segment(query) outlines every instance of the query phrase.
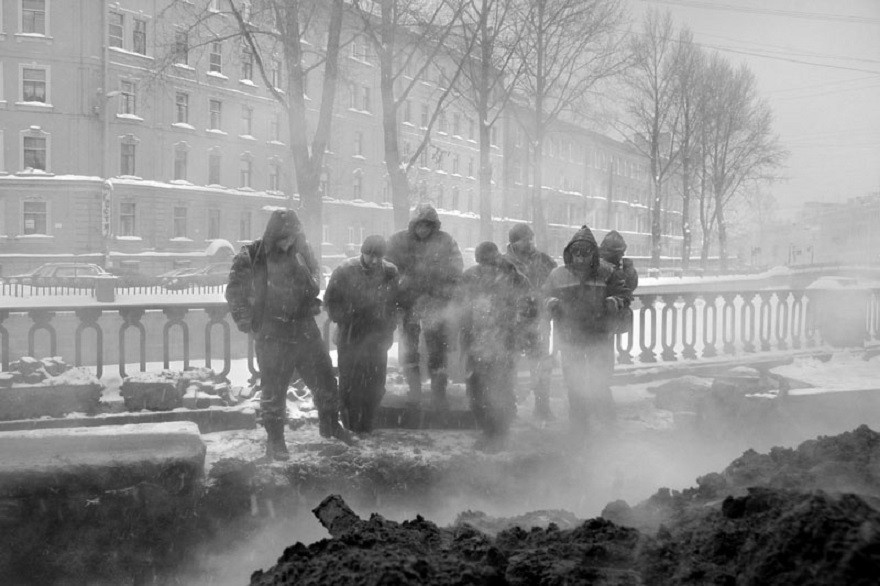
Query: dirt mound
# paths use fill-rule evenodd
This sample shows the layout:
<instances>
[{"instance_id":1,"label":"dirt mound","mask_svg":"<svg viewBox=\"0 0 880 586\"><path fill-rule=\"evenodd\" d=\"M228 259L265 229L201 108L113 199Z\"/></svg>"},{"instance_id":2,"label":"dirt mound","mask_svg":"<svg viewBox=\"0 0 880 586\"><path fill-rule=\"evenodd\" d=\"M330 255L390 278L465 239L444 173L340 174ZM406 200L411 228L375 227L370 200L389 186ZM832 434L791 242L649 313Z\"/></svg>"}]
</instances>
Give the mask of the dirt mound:
<instances>
[{"instance_id":1,"label":"dirt mound","mask_svg":"<svg viewBox=\"0 0 880 586\"><path fill-rule=\"evenodd\" d=\"M601 517L564 530L551 520L574 521L565 511L543 511L512 519L497 519L473 512L462 513L454 527L440 528L421 517L400 524L375 515L365 521L357 517L338 496L328 497L314 512L333 537L307 546L299 543L288 548L272 569L254 573L250 584L567 584L874 584L880 568L880 435L863 426L852 432L805 442L795 450L776 448L763 455L750 451L732 462L723 472L698 478L698 486L679 492L665 489L632 509L622 500L609 505ZM546 528L521 528L534 522L547 522Z\"/></svg>"}]
</instances>

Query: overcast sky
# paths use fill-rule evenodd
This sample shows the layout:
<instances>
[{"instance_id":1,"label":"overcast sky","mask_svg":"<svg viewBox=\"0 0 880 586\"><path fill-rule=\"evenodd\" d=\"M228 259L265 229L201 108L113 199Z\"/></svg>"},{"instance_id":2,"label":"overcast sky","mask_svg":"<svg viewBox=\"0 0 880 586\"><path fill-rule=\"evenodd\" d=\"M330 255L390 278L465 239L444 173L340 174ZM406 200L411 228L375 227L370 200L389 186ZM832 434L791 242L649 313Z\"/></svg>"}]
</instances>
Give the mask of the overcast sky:
<instances>
[{"instance_id":1,"label":"overcast sky","mask_svg":"<svg viewBox=\"0 0 880 586\"><path fill-rule=\"evenodd\" d=\"M696 41L708 48L723 49L723 54L735 63L746 62L757 77L760 90L774 109L776 131L790 155L784 172L788 179L772 188L782 215L790 215L805 201L840 201L880 190L880 0L627 0L636 21L647 7L670 10L677 26L686 25L694 32Z\"/></svg>"}]
</instances>

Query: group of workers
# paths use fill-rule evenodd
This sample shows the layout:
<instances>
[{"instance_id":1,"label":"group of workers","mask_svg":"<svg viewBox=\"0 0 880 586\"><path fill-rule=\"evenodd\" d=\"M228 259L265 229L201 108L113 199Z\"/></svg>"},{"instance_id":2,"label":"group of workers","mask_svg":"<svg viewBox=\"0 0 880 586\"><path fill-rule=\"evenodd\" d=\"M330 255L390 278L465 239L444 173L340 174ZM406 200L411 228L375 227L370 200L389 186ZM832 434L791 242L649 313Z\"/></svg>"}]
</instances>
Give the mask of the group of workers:
<instances>
[{"instance_id":1,"label":"group of workers","mask_svg":"<svg viewBox=\"0 0 880 586\"><path fill-rule=\"evenodd\" d=\"M505 254L493 242L482 242L475 250L476 265L465 270L461 252L453 237L443 230L436 210L429 204L418 205L408 227L387 239L375 234L364 239L359 256L347 260L332 273L321 302L319 266L293 210L274 210L262 238L244 246L233 262L226 293L232 316L239 330L253 335L260 372L262 422L267 432L267 459L280 461L290 458L284 437L288 385L295 370L312 391L322 436L353 443L353 433L371 433L385 389L388 353L396 326L401 323L400 366L408 387L408 403L418 409L423 399L420 345L424 336L432 409L447 410L449 336L458 334L465 367L465 381L472 412L482 432L477 448L494 450L503 447L516 411L516 376L518 359L524 355L528 359L536 417L551 420L549 390L555 352L560 352L573 430L583 432L593 423L613 424L615 416L610 384L614 361L613 335L630 327L632 292L638 284L637 273L625 255L626 243L616 230L607 234L600 247L587 225L576 232L562 252L563 266L536 248L533 230L523 222L512 227ZM336 326L338 380L315 318L323 306Z\"/></svg>"}]
</instances>

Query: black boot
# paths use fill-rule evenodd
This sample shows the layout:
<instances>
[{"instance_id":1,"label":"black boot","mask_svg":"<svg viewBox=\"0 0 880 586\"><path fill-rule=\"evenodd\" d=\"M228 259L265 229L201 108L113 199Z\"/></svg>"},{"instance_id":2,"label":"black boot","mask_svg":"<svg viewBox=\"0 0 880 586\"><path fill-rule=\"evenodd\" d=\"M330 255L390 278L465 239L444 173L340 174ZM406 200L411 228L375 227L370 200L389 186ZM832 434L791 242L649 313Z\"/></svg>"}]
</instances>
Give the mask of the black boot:
<instances>
[{"instance_id":1,"label":"black boot","mask_svg":"<svg viewBox=\"0 0 880 586\"><path fill-rule=\"evenodd\" d=\"M447 396L446 394L448 379L446 373L436 372L431 375L432 406L437 411L448 411L448 406Z\"/></svg>"},{"instance_id":2,"label":"black boot","mask_svg":"<svg viewBox=\"0 0 880 586\"><path fill-rule=\"evenodd\" d=\"M337 414L333 412L319 414L319 434L325 438L334 438L348 445L354 445L356 442L354 435L342 426L339 421Z\"/></svg>"},{"instance_id":3,"label":"black boot","mask_svg":"<svg viewBox=\"0 0 880 586\"><path fill-rule=\"evenodd\" d=\"M289 460L290 456L284 435L284 421L273 421L264 424L267 432L266 459L269 461L285 461Z\"/></svg>"}]
</instances>

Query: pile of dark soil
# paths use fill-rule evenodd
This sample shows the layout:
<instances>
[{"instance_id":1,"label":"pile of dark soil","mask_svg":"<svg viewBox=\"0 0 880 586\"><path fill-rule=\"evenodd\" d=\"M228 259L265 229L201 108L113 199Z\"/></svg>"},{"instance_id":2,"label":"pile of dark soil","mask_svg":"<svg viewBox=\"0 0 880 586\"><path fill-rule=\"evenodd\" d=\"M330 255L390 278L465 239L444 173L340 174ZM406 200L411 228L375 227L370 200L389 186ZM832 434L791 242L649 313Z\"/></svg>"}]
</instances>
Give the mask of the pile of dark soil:
<instances>
[{"instance_id":1,"label":"pile of dark soil","mask_svg":"<svg viewBox=\"0 0 880 586\"><path fill-rule=\"evenodd\" d=\"M680 492L665 490L633 508L620 501L606 508L605 518L593 519L567 530L551 522L546 528L505 528L506 522L467 512L454 527L440 528L420 517L398 524L376 515L365 521L357 517L339 497L328 497L314 512L333 537L307 546L300 543L287 548L275 567L254 573L250 584L631 584L875 584L880 570L880 435L863 426L852 432L805 442L795 450L777 448L763 456L749 450L720 473L700 477L697 487ZM552 517L566 518L564 513L555 512L523 517L522 521ZM471 519L490 532L484 532L467 523Z\"/></svg>"}]
</instances>

